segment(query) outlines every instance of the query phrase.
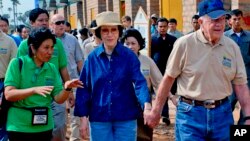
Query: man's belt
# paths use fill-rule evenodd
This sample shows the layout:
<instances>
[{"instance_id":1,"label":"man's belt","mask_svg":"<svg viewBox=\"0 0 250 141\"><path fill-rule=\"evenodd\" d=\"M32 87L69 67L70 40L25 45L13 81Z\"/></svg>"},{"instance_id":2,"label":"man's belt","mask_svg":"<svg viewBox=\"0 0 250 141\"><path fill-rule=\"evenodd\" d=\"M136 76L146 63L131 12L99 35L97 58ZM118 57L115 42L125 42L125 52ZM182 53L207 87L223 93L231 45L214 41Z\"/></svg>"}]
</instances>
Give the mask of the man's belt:
<instances>
[{"instance_id":1,"label":"man's belt","mask_svg":"<svg viewBox=\"0 0 250 141\"><path fill-rule=\"evenodd\" d=\"M208 100L202 101L190 99L182 96L181 95L180 100L191 105L198 106L204 106L206 108L214 108L222 104L227 101L228 101L228 97L223 98L225 99L217 100Z\"/></svg>"}]
</instances>

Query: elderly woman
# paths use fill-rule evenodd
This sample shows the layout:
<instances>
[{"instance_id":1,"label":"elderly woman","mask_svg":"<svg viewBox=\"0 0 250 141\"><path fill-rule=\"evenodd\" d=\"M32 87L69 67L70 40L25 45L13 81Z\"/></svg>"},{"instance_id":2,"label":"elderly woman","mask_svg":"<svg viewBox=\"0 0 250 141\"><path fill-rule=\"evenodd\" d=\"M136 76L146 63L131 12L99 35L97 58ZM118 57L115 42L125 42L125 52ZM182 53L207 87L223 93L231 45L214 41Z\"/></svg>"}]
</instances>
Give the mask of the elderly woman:
<instances>
[{"instance_id":1,"label":"elderly woman","mask_svg":"<svg viewBox=\"0 0 250 141\"><path fill-rule=\"evenodd\" d=\"M84 137L88 131L88 118L90 123L90 141L136 141L137 125L137 119L140 115L140 114L143 109L145 114L151 107L150 101L151 101L146 81L140 71L140 63L136 55L129 49L123 46L118 40L122 33L122 28L117 14L109 11L98 14L96 18L97 26L95 29L95 34L104 42L92 51L86 60L79 79L84 82L84 88L77 89L75 111L75 115L81 117L81 129L82 137Z\"/></svg>"},{"instance_id":2,"label":"elderly woman","mask_svg":"<svg viewBox=\"0 0 250 141\"><path fill-rule=\"evenodd\" d=\"M139 31L135 29L131 28L131 29L126 30L121 40L125 45L126 46L134 52L138 58L141 64L140 69L142 73L147 81L148 90L149 89L153 86L155 92L155 94L162 78L160 71L152 59L149 57L141 54L139 51L145 47L145 41ZM153 129L148 127L147 125L144 125L144 122L142 117L141 116L138 120L138 126L137 141L152 141L153 137Z\"/></svg>"},{"instance_id":3,"label":"elderly woman","mask_svg":"<svg viewBox=\"0 0 250 141\"><path fill-rule=\"evenodd\" d=\"M63 103L67 99L70 92L73 87L82 87L82 82L76 79L74 80L66 81L63 87L61 78L58 71L54 65L48 62L51 58L53 53L53 47L56 41L54 36L49 29L43 28L38 28L33 30L29 36L28 40L29 50L29 55L23 56L17 59L13 59L8 67L4 83L5 85L5 96L7 100L12 101L12 105L8 112L7 125L7 129L10 141L50 141L52 136L52 130L54 125L52 116L51 103L53 100L59 103Z\"/></svg>"}]
</instances>

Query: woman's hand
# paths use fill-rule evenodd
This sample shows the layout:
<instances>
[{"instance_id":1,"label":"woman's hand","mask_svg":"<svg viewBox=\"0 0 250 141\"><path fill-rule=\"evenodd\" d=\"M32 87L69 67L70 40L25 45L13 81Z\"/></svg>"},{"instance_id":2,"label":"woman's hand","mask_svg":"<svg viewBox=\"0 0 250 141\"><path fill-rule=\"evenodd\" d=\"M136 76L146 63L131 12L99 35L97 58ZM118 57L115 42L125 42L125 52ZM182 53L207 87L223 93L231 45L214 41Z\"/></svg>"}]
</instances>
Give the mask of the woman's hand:
<instances>
[{"instance_id":1,"label":"woman's hand","mask_svg":"<svg viewBox=\"0 0 250 141\"><path fill-rule=\"evenodd\" d=\"M51 93L54 87L55 86L41 86L37 87L33 87L33 88L32 90L33 94L38 94L44 97L48 97L46 95Z\"/></svg>"},{"instance_id":2,"label":"woman's hand","mask_svg":"<svg viewBox=\"0 0 250 141\"><path fill-rule=\"evenodd\" d=\"M71 88L83 88L83 84L82 81L81 81L78 79L71 79L73 80L66 81L64 85L65 90L66 89Z\"/></svg>"},{"instance_id":3,"label":"woman's hand","mask_svg":"<svg viewBox=\"0 0 250 141\"><path fill-rule=\"evenodd\" d=\"M80 129L79 127L81 137L82 139L86 139L89 138L89 122L87 117L81 117L80 120Z\"/></svg>"}]
</instances>

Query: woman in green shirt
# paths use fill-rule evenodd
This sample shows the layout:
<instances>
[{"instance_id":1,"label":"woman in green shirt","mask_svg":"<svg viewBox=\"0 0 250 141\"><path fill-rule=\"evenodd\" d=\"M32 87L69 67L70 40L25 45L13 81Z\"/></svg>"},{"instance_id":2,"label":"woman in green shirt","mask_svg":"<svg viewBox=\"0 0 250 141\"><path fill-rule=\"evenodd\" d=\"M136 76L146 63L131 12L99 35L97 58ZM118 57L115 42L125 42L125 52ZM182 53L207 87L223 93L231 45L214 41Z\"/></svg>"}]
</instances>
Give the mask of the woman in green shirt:
<instances>
[{"instance_id":1,"label":"woman in green shirt","mask_svg":"<svg viewBox=\"0 0 250 141\"><path fill-rule=\"evenodd\" d=\"M4 83L5 85L5 96L7 100L13 102L8 112L7 127L8 135L10 141L50 141L52 136L52 130L54 125L52 116L51 103L53 100L60 104L64 102L68 97L72 88L77 87L82 87L82 82L77 79L66 81L63 87L59 72L53 64L48 62L53 54L53 47L56 42L55 36L51 32L49 29L43 28L37 28L32 30L27 42L29 46L29 55L23 56L19 58L13 59L8 67ZM23 65L20 68L19 65ZM21 59L21 64L19 59Z\"/></svg>"}]
</instances>

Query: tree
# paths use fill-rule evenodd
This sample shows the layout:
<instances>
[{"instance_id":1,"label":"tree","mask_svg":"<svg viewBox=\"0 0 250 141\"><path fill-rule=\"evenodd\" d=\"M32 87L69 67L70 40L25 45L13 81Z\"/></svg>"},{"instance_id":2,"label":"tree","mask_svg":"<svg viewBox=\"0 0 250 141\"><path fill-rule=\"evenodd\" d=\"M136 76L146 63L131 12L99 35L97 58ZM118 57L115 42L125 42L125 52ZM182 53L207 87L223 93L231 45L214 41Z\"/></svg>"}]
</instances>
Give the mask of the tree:
<instances>
[{"instance_id":1,"label":"tree","mask_svg":"<svg viewBox=\"0 0 250 141\"><path fill-rule=\"evenodd\" d=\"M0 7L1 13L3 13L3 9L2 11L3 7L2 0L0 0Z\"/></svg>"},{"instance_id":2,"label":"tree","mask_svg":"<svg viewBox=\"0 0 250 141\"><path fill-rule=\"evenodd\" d=\"M10 18L10 15L8 14L3 14L2 17L4 17L8 19Z\"/></svg>"},{"instance_id":3,"label":"tree","mask_svg":"<svg viewBox=\"0 0 250 141\"><path fill-rule=\"evenodd\" d=\"M8 9L9 13L9 17L11 14L12 8L10 6Z\"/></svg>"},{"instance_id":4,"label":"tree","mask_svg":"<svg viewBox=\"0 0 250 141\"><path fill-rule=\"evenodd\" d=\"M27 11L23 14L18 17L19 22L20 21L26 26L30 27L29 18L29 14L31 10L30 10L28 11ZM20 14L20 13L19 12L19 14Z\"/></svg>"},{"instance_id":5,"label":"tree","mask_svg":"<svg viewBox=\"0 0 250 141\"><path fill-rule=\"evenodd\" d=\"M13 13L14 21L14 25L16 28L16 24L17 10L17 5L19 4L20 6L20 4L19 0L11 0L13 5Z\"/></svg>"}]
</instances>

